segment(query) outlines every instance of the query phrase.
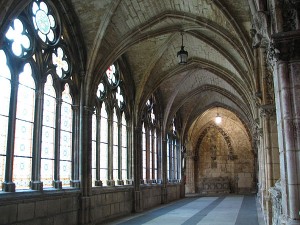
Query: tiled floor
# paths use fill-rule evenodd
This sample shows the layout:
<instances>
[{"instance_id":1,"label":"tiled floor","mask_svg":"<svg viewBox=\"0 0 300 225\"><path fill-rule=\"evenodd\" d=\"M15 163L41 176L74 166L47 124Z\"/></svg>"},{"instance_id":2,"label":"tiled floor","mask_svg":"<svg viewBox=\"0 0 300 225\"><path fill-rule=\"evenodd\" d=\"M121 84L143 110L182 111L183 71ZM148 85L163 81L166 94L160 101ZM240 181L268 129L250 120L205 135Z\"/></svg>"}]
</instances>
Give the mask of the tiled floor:
<instances>
[{"instance_id":1,"label":"tiled floor","mask_svg":"<svg viewBox=\"0 0 300 225\"><path fill-rule=\"evenodd\" d=\"M255 195L227 195L229 196L211 197L189 197L173 203L168 204L152 210L137 214L109 223L108 224L132 225L136 224L157 225L197 225L261 225L257 211Z\"/></svg>"}]
</instances>

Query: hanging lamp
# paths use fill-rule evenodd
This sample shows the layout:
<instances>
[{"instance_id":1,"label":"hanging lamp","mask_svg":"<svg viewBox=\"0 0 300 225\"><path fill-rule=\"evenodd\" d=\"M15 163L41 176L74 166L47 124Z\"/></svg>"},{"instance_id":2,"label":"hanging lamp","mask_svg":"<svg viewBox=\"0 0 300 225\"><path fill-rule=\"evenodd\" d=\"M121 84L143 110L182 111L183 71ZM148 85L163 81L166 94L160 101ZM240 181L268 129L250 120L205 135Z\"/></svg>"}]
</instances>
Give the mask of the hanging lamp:
<instances>
[{"instance_id":1,"label":"hanging lamp","mask_svg":"<svg viewBox=\"0 0 300 225\"><path fill-rule=\"evenodd\" d=\"M187 64L188 52L184 50L183 41L183 32L181 32L182 40L181 50L177 52L177 57L180 65L181 64Z\"/></svg>"}]
</instances>

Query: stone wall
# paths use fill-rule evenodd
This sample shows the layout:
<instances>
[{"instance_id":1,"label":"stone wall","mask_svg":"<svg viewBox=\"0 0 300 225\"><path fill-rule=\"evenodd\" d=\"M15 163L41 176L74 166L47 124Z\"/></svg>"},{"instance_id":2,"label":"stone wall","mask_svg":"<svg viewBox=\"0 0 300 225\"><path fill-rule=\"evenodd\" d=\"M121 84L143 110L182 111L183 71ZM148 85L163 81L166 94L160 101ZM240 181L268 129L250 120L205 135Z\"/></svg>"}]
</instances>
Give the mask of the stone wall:
<instances>
[{"instance_id":1,"label":"stone wall","mask_svg":"<svg viewBox=\"0 0 300 225\"><path fill-rule=\"evenodd\" d=\"M145 210L160 205L162 201L162 185L148 185L150 186L144 185L141 190L142 190L143 204L143 209Z\"/></svg>"},{"instance_id":2,"label":"stone wall","mask_svg":"<svg viewBox=\"0 0 300 225\"><path fill-rule=\"evenodd\" d=\"M1 193L0 210L0 224L3 225L11 224L18 225L50 225L55 224L74 225L78 224L78 216L79 202L78 202L80 191L78 190L68 190L64 191L44 191L43 193L37 192L28 191L28 194L20 193Z\"/></svg>"},{"instance_id":3,"label":"stone wall","mask_svg":"<svg viewBox=\"0 0 300 225\"><path fill-rule=\"evenodd\" d=\"M133 187L129 186L128 187L124 186L125 187L109 187L93 188L92 205L91 203L92 207L91 214L93 218L91 219L97 224L101 224L101 222L122 216L128 215L132 212L133 206Z\"/></svg>"},{"instance_id":4,"label":"stone wall","mask_svg":"<svg viewBox=\"0 0 300 225\"><path fill-rule=\"evenodd\" d=\"M1 193L0 210L0 225L8 225L6 224L21 225L74 225L78 224L78 220L80 211L80 189L68 190L55 190L40 192L28 191L28 194L20 193ZM132 186L124 186L120 187L93 187L90 201L91 205L91 221L95 224L101 224L105 221L108 221L123 216L127 216L133 212L134 205L134 190ZM162 185L143 185L141 188L143 200L143 211L157 206L162 205ZM168 202L180 199L181 184L168 184L167 189L167 200Z\"/></svg>"}]
</instances>

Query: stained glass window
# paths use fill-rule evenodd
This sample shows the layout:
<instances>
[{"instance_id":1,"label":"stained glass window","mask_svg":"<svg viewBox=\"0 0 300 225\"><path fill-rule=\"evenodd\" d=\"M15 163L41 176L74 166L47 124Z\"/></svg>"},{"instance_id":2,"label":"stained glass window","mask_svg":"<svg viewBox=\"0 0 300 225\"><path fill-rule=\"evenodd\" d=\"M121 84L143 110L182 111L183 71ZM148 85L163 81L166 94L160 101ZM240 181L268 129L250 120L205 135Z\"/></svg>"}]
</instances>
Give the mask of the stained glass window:
<instances>
[{"instance_id":1,"label":"stained glass window","mask_svg":"<svg viewBox=\"0 0 300 225\"><path fill-rule=\"evenodd\" d=\"M112 64L106 71L106 75L108 80L110 84L115 84L116 82L116 78L117 80L116 76L116 72L117 72L116 68L114 64Z\"/></svg>"},{"instance_id":2,"label":"stained glass window","mask_svg":"<svg viewBox=\"0 0 300 225\"><path fill-rule=\"evenodd\" d=\"M70 68L67 58L67 57L64 51L61 47L58 47L55 54L54 52L52 55L53 64L56 68L56 71L57 75L61 78L65 78L67 73L69 72Z\"/></svg>"},{"instance_id":3,"label":"stained glass window","mask_svg":"<svg viewBox=\"0 0 300 225\"><path fill-rule=\"evenodd\" d=\"M70 93L69 86L67 83L64 90L62 94L61 116L61 117L60 150L60 180L62 181L62 185L64 186L68 186L70 185L71 175L72 153L72 99Z\"/></svg>"},{"instance_id":4,"label":"stained glass window","mask_svg":"<svg viewBox=\"0 0 300 225\"><path fill-rule=\"evenodd\" d=\"M4 180L5 170L6 153L7 137L8 126L9 106L10 101L11 85L11 73L9 68L7 64L7 58L5 52L2 50L0 50L0 69L1 67L0 74L0 106L1 104L0 111L0 122L1 126L0 133L0 180L1 184Z\"/></svg>"},{"instance_id":5,"label":"stained glass window","mask_svg":"<svg viewBox=\"0 0 300 225\"><path fill-rule=\"evenodd\" d=\"M113 117L113 176L114 180L118 180L118 171L119 167L118 166L118 156L119 158L118 149L118 144L119 146L118 139L118 120L115 108L114 110Z\"/></svg>"},{"instance_id":6,"label":"stained glass window","mask_svg":"<svg viewBox=\"0 0 300 225\"><path fill-rule=\"evenodd\" d=\"M145 182L146 178L146 172L147 168L146 161L147 163L146 152L146 137L145 124L143 124L142 129L142 160L143 164L142 171L143 171L142 176L142 178Z\"/></svg>"},{"instance_id":7,"label":"stained glass window","mask_svg":"<svg viewBox=\"0 0 300 225\"><path fill-rule=\"evenodd\" d=\"M122 129L121 133L122 135L122 180L126 181L127 177L127 145L127 125L125 117L125 115L123 112L122 119Z\"/></svg>"},{"instance_id":8,"label":"stained glass window","mask_svg":"<svg viewBox=\"0 0 300 225\"><path fill-rule=\"evenodd\" d=\"M28 188L31 176L32 150L33 127L34 121L35 90L35 83L32 77L32 69L30 63L25 63L23 71L19 76L19 82L17 100L16 124L15 137L14 155L13 176L13 181L16 185L16 189L23 189Z\"/></svg>"},{"instance_id":9,"label":"stained glass window","mask_svg":"<svg viewBox=\"0 0 300 225\"><path fill-rule=\"evenodd\" d=\"M6 34L6 38L12 42L11 49L12 47L12 52L13 52L15 56L21 57L27 55L28 50L31 48L31 43L29 38L27 28L26 30L21 20L17 19L15 19L12 24L9 28Z\"/></svg>"},{"instance_id":10,"label":"stained glass window","mask_svg":"<svg viewBox=\"0 0 300 225\"><path fill-rule=\"evenodd\" d=\"M97 120L95 112L94 111L92 118L92 180L93 180L92 184L93 186L95 185L96 175L96 155L97 157L96 151L97 151L96 147L97 141L96 143L97 137Z\"/></svg>"},{"instance_id":11,"label":"stained glass window","mask_svg":"<svg viewBox=\"0 0 300 225\"><path fill-rule=\"evenodd\" d=\"M152 161L153 163L152 159L153 157L152 153L153 155L152 142L152 132L150 129L149 134L149 179L152 180L152 167L153 169Z\"/></svg>"},{"instance_id":12,"label":"stained glass window","mask_svg":"<svg viewBox=\"0 0 300 225\"><path fill-rule=\"evenodd\" d=\"M56 21L54 17L49 11L49 9L46 3L42 1L38 2L34 2L32 5L33 21L34 26L37 31L38 35L43 42L48 43L54 42L56 38L55 33L56 25L57 27Z\"/></svg>"},{"instance_id":13,"label":"stained glass window","mask_svg":"<svg viewBox=\"0 0 300 225\"><path fill-rule=\"evenodd\" d=\"M52 76L48 74L47 81L45 84L44 91L44 101L43 114L42 137L41 160L41 179L44 187L52 187L52 182L54 179L54 162L55 156L54 151L55 135L56 101L56 93L53 87L53 83Z\"/></svg>"},{"instance_id":14,"label":"stained glass window","mask_svg":"<svg viewBox=\"0 0 300 225\"><path fill-rule=\"evenodd\" d=\"M101 108L101 114L100 139L100 178L103 184L103 185L107 185L108 173L108 127L107 116L107 112L105 108L105 105L104 102Z\"/></svg>"},{"instance_id":15,"label":"stained glass window","mask_svg":"<svg viewBox=\"0 0 300 225\"><path fill-rule=\"evenodd\" d=\"M170 177L170 142L169 135L167 135L167 178L169 181Z\"/></svg>"},{"instance_id":16,"label":"stained glass window","mask_svg":"<svg viewBox=\"0 0 300 225\"><path fill-rule=\"evenodd\" d=\"M156 180L157 178L157 159L158 161L157 152L157 141L156 130L154 130L153 135L153 156L154 166L154 170L153 179Z\"/></svg>"}]
</instances>

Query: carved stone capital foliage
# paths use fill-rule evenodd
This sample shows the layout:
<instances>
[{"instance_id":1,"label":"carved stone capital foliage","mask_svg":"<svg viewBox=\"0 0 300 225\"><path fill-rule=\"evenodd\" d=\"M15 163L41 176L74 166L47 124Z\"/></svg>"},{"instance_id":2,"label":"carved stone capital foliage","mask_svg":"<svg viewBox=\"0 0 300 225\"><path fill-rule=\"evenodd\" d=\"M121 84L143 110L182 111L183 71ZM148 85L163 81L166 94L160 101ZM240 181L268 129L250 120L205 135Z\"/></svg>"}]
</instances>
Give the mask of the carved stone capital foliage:
<instances>
[{"instance_id":1,"label":"carved stone capital foliage","mask_svg":"<svg viewBox=\"0 0 300 225\"><path fill-rule=\"evenodd\" d=\"M260 116L263 117L268 117L268 118L276 116L276 110L275 105L263 105L265 106L261 106L260 112Z\"/></svg>"},{"instance_id":2,"label":"carved stone capital foliage","mask_svg":"<svg viewBox=\"0 0 300 225\"><path fill-rule=\"evenodd\" d=\"M255 15L253 20L252 29L250 29L250 33L252 38L252 46L255 48L259 47L268 46L268 45L270 38L270 18L268 12L262 11L258 11Z\"/></svg>"},{"instance_id":3,"label":"carved stone capital foliage","mask_svg":"<svg viewBox=\"0 0 300 225\"><path fill-rule=\"evenodd\" d=\"M296 31L283 32L272 35L274 51L276 52L275 57L279 60L287 61L294 60L300 60L300 30L296 30Z\"/></svg>"}]
</instances>

